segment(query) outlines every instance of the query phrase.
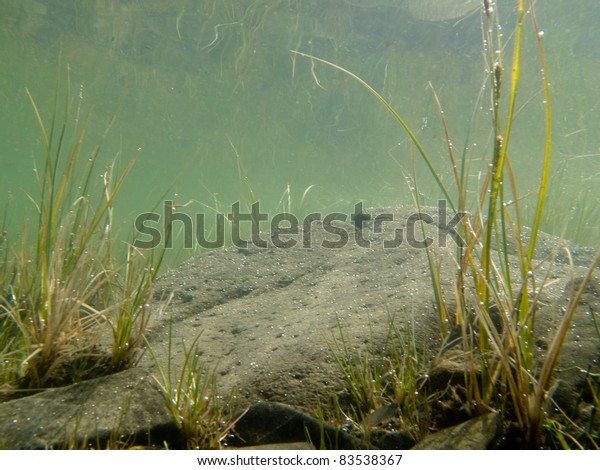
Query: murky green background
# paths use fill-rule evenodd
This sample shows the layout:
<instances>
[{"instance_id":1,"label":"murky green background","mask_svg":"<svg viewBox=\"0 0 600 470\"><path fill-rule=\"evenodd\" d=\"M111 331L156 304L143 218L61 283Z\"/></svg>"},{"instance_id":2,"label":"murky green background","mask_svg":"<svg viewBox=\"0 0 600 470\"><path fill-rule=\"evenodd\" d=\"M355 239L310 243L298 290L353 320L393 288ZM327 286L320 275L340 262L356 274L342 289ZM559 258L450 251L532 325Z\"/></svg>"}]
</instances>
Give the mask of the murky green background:
<instances>
[{"instance_id":1,"label":"murky green background","mask_svg":"<svg viewBox=\"0 0 600 470\"><path fill-rule=\"evenodd\" d=\"M9 200L8 232L16 231L31 203L26 194L35 194L34 162L43 156L40 135L26 89L32 93L45 119L50 120L55 90L59 84L61 109L68 76L70 87L70 124L89 122L83 155L89 155L113 117L117 118L101 150L104 165L118 157L121 166L142 146L142 156L119 196L116 219L129 227L136 214L152 209L166 197L186 206L186 213L225 211L234 200L249 204L256 198L264 211L291 210L301 215L310 211L349 211L358 200L372 207L412 202L402 173L412 173L411 148L403 131L385 109L359 85L339 72L289 53L293 49L328 59L358 74L389 100L417 133L447 181L451 181L444 135L428 83L432 83L441 98L456 150L463 150L468 135L469 172L474 190L490 156L490 123L488 91L477 102L485 76L479 13L455 21L424 21L410 16L402 1L278 0L0 0L0 201ZM595 0L538 0L536 14L543 29L553 93L554 150L552 195L544 228L588 244L599 243L600 121L600 4ZM539 177L544 141L540 68L536 42L528 19L523 84L518 105L522 105L510 154L526 201L536 202L531 191ZM499 5L509 55L515 1L503 0ZM430 204L439 196L438 192L419 162L420 190Z\"/></svg>"}]
</instances>

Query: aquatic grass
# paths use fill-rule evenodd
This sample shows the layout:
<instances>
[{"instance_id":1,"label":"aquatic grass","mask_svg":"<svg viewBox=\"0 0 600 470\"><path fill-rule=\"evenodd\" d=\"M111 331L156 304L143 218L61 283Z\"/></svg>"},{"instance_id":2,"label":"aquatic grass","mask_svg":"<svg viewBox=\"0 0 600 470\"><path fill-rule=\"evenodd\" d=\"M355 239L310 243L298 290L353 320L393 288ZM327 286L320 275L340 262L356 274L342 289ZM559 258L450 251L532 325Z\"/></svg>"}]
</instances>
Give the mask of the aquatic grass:
<instances>
[{"instance_id":1,"label":"aquatic grass","mask_svg":"<svg viewBox=\"0 0 600 470\"><path fill-rule=\"evenodd\" d=\"M41 130L45 154L42 167L37 172L40 191L39 200L34 201L39 217L32 244L28 240L28 234L23 234L23 241L10 268L15 276L7 292L3 293L2 306L3 312L19 330L26 356L22 362L20 374L28 387L38 388L57 378L60 373L60 367L87 348L87 342L83 340L97 318L91 306L92 300L107 282L103 271L94 274L93 257L85 249L91 235L99 226L108 207L100 207L95 218L85 192L74 196L69 193L80 184L75 169L86 127L80 132L72 149L63 165L63 142L66 130L66 104L64 121L58 126L54 125L56 117L56 107L52 119L52 126L48 131L32 96L28 93ZM82 190L86 191L88 178L84 177ZM94 165L88 164L88 177Z\"/></svg>"},{"instance_id":2,"label":"aquatic grass","mask_svg":"<svg viewBox=\"0 0 600 470\"><path fill-rule=\"evenodd\" d=\"M198 344L202 332L187 346L183 342L183 362L178 372L174 369L172 362L173 345L172 320L169 324L166 365L161 363L150 343L146 339L146 345L158 372L158 377L154 377L161 389L167 406L180 432L184 442L180 443L189 449L218 449L227 431L228 427L224 425L224 410L216 386L216 375L214 370L210 370L201 362Z\"/></svg>"},{"instance_id":3,"label":"aquatic grass","mask_svg":"<svg viewBox=\"0 0 600 470\"><path fill-rule=\"evenodd\" d=\"M369 441L373 426L377 424L372 422L371 416L385 407L393 407L395 415L403 428L419 428L421 424L428 399L423 393L425 364L415 342L414 331L405 334L399 331L394 316L388 312L388 333L379 351L360 350L354 351L350 349L341 324L338 319L339 338L325 339L329 349L348 387L352 400L348 403L342 403L336 398L334 408L345 417L346 427L350 422L361 435L362 440ZM370 341L370 345L382 342Z\"/></svg>"},{"instance_id":4,"label":"aquatic grass","mask_svg":"<svg viewBox=\"0 0 600 470\"><path fill-rule=\"evenodd\" d=\"M152 260L153 253L147 254L148 258L138 251L132 246L128 246L122 281L117 287L120 291L116 292L113 286L113 297L117 304L108 310L113 310L105 318L111 329L113 338L111 356L111 370L120 371L133 365L141 355L144 342L144 334L150 318L152 286L161 264L162 258L157 261Z\"/></svg>"},{"instance_id":5,"label":"aquatic grass","mask_svg":"<svg viewBox=\"0 0 600 470\"><path fill-rule=\"evenodd\" d=\"M89 426L85 432L82 428L82 423L85 422L84 416L85 412L83 405L73 417L71 421L62 428L60 446L56 447L51 447L51 450L118 450L135 449L135 436L125 434L123 431L125 423L129 410L128 406L122 407L114 424L107 437L95 424L90 430Z\"/></svg>"},{"instance_id":6,"label":"aquatic grass","mask_svg":"<svg viewBox=\"0 0 600 470\"><path fill-rule=\"evenodd\" d=\"M5 313L0 318L0 357L2 362L0 364L0 391L3 384L14 383L18 380L19 365L24 358L24 353L19 343L19 333L17 329L12 323Z\"/></svg>"},{"instance_id":7,"label":"aquatic grass","mask_svg":"<svg viewBox=\"0 0 600 470\"><path fill-rule=\"evenodd\" d=\"M414 330L404 334L399 331L393 316L388 315L389 336L387 342L386 349L389 353L391 367L386 373L386 386L391 385L393 393L393 403L398 407L400 416L405 420L407 426L413 425L418 428L423 420L423 412L427 409L429 398L422 393L427 365L424 362L422 353L418 349Z\"/></svg>"},{"instance_id":8,"label":"aquatic grass","mask_svg":"<svg viewBox=\"0 0 600 470\"><path fill-rule=\"evenodd\" d=\"M111 367L113 371L120 371L133 365L141 356L144 344L144 336L150 317L153 284L161 268L167 252L167 247L171 245L171 224L167 228L168 237L160 249L140 250L132 244L127 244L124 262L115 270L118 275L119 282L110 284L111 289L109 302L111 306L104 317L111 329L113 338L111 356ZM108 199L110 177L104 186ZM114 163L110 168L110 173L114 173Z\"/></svg>"},{"instance_id":9,"label":"aquatic grass","mask_svg":"<svg viewBox=\"0 0 600 470\"><path fill-rule=\"evenodd\" d=\"M453 199L443 182L439 172L436 169L431 159L420 141L407 123L385 98L374 89L365 81L353 73L336 64L309 54L294 50L289 51L294 54L331 67L349 76L360 84L370 92L393 116L400 124L418 150L423 159L435 180L437 185L451 205L453 203ZM452 209L457 210L453 205Z\"/></svg>"},{"instance_id":10,"label":"aquatic grass","mask_svg":"<svg viewBox=\"0 0 600 470\"><path fill-rule=\"evenodd\" d=\"M122 344L131 342L131 336L126 333L114 338L118 356L111 366L105 363L99 344L100 331L112 306L132 302L136 309L149 293L149 286L154 277L144 281L136 291L129 286L135 276L126 269L124 290L121 269L113 256L112 209L114 200L140 154L139 149L117 175L114 165L102 172L102 185L96 184L95 177L98 173L96 166L102 146L112 124L107 127L100 141L86 159L82 155L89 119L69 130L71 98L68 77L61 118L58 109L59 85L56 89L54 106L48 126L31 93L27 91L40 131L43 148L41 164L35 167L39 191L38 196L30 196L38 216L30 232L25 227L19 241L13 244L3 239L4 260L0 266L0 350L2 354L2 383L21 389L37 389L66 383L84 377L122 368L126 362ZM66 143L72 133L74 142L69 150ZM128 312L130 321L137 318L135 312Z\"/></svg>"},{"instance_id":11,"label":"aquatic grass","mask_svg":"<svg viewBox=\"0 0 600 470\"><path fill-rule=\"evenodd\" d=\"M546 59L541 32L536 20L533 1L516 0L517 21L512 39L512 56L508 65L500 27L497 5L484 0L482 10L486 78L490 91L491 126L493 141L488 170L477 191L479 196L475 204L467 200L466 149L460 163L455 157L445 116L435 90L431 87L439 110L448 147L449 163L453 172L456 197L452 196L421 141L395 109L376 91L358 76L334 63L297 51L291 53L329 66L351 77L376 98L392 115L405 131L453 210L471 214L463 222L462 231L466 244L457 247L454 320L461 330L466 357L479 358L479 372L472 371L468 394L475 409L487 410L496 405L508 410L521 433L526 447L539 448L542 444L544 425L547 421L546 403L552 386L552 379L566 335L571 325L579 300L599 261L600 253L595 257L580 288L573 292L566 310L538 369L534 370L535 349L534 336L536 314L547 276L538 279L534 262L537 242L547 202L552 150L552 104ZM526 229L522 204L511 159L510 143L518 114L517 103L522 80L522 53L527 15L531 20L531 31L538 46L545 126L540 178L536 188L537 200L530 218L532 228ZM439 265L431 248L427 252L436 307L440 320L442 338L446 336L446 326L449 319L449 304L442 291ZM419 208L417 176L413 175L413 195ZM506 91L505 70L510 70L509 83ZM366 381L360 376L353 380L358 386ZM496 401L499 393L508 401L503 404ZM515 257L508 256L511 246L517 252ZM340 364L347 370L347 361Z\"/></svg>"},{"instance_id":12,"label":"aquatic grass","mask_svg":"<svg viewBox=\"0 0 600 470\"><path fill-rule=\"evenodd\" d=\"M339 341L334 337L331 343L327 340L329 348L349 387L350 392L353 398L353 409L354 421L361 422L371 412L382 406L386 401L383 391L385 387L382 381L384 376L383 365L376 360L373 354L366 351L353 352L349 349L341 325L337 324L340 335Z\"/></svg>"},{"instance_id":13,"label":"aquatic grass","mask_svg":"<svg viewBox=\"0 0 600 470\"><path fill-rule=\"evenodd\" d=\"M527 438L529 442L538 443L540 438L541 430L544 424L544 407L548 396L548 392L551 382L552 375L556 367L562 347L568 332L573 322L573 319L579 305L579 301L583 295L597 267L600 263L600 249L593 260L587 272L585 277L580 283L579 287L571 296L568 307L560 322L556 332L548 349L536 382L533 384L534 388L533 393L529 393L528 407Z\"/></svg>"}]
</instances>

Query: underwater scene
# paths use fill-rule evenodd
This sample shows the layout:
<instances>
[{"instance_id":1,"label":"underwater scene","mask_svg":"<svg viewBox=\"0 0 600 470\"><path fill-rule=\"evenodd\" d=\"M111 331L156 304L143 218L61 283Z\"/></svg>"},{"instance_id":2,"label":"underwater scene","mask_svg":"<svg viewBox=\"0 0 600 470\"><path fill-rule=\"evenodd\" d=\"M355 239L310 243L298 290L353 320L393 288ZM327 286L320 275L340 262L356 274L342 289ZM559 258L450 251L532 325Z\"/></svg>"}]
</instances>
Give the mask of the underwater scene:
<instances>
[{"instance_id":1,"label":"underwater scene","mask_svg":"<svg viewBox=\"0 0 600 470\"><path fill-rule=\"evenodd\" d=\"M600 259L600 1L589 0L0 0L0 424L0 448L219 448L307 441L310 448L384 449L423 448L600 448L600 281L597 268ZM145 384L119 407L86 398L80 408L55 408L56 424L27 423L38 396L56 393L56 403L70 403L61 390L80 398L77 385L100 379L103 390L129 389L125 383ZM271 441L255 438L266 430L249 429L266 415L266 425L299 418L304 427ZM434 440L452 426L477 426L475 442ZM148 416L149 429L127 422L127 415ZM111 422L87 421L88 404ZM257 229L270 234L268 250Z\"/></svg>"},{"instance_id":2,"label":"underwater scene","mask_svg":"<svg viewBox=\"0 0 600 470\"><path fill-rule=\"evenodd\" d=\"M480 179L491 144L487 103L481 96L486 76L482 45L482 26L478 1L308 0L97 1L7 0L1 3L1 90L0 187L12 214L32 208L27 195L35 193L34 162L41 149L40 134L26 90L30 91L44 119L50 120L56 90L63 94L69 81L70 123L87 121L86 153L97 144L113 117L115 122L103 143L100 157L107 164L116 158L123 164L141 147L142 152L117 201L116 219L131 222L133 216L169 199L193 213L259 200L264 210L286 209L299 212L349 210L358 200L371 207L412 202L403 174L411 174L411 141L385 109L355 82L342 73L290 52L299 51L333 62L364 79L396 108L427 148L434 162L449 179L446 141L430 86L436 90L448 121L454 146L469 160L469 178ZM544 36L553 95L554 132L553 181L549 197L556 208L545 215L544 229L584 244L597 245L600 235L597 190L600 173L597 77L600 69L600 53L597 47L599 5L593 0L580 0L574 7L567 2L548 0L536 5ZM529 39L526 46L521 108L515 134L513 163L523 197L528 198L543 151L539 65L534 55L537 45ZM515 19L513 1L498 2L508 43ZM427 174L420 184L428 203L434 203L439 195ZM22 216L12 215L4 222L17 232Z\"/></svg>"}]
</instances>

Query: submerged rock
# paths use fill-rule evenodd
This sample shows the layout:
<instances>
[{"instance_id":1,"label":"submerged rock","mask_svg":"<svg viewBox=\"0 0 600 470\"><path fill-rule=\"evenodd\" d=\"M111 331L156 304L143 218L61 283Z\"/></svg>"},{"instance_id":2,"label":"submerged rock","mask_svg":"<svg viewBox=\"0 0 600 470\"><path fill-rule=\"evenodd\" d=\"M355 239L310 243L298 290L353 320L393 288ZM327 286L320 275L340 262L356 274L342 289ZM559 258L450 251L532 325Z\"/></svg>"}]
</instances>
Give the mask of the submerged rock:
<instances>
[{"instance_id":1,"label":"submerged rock","mask_svg":"<svg viewBox=\"0 0 600 470\"><path fill-rule=\"evenodd\" d=\"M249 407L236 421L233 429L234 433L228 441L228 445L238 447L271 445L288 443L307 442L316 448L353 450L358 449L369 449L368 445L358 440L342 430L318 420L291 407L282 404L262 402Z\"/></svg>"},{"instance_id":2,"label":"submerged rock","mask_svg":"<svg viewBox=\"0 0 600 470\"><path fill-rule=\"evenodd\" d=\"M422 440L411 449L415 450L485 450L491 448L499 434L501 421L500 415L493 413L488 414L474 418L465 422L429 435Z\"/></svg>"},{"instance_id":3,"label":"submerged rock","mask_svg":"<svg viewBox=\"0 0 600 470\"><path fill-rule=\"evenodd\" d=\"M371 216L358 225L336 221L335 232L314 223L307 232L299 225L294 248L276 248L272 243L274 234L263 234L270 247L232 248L191 259L164 275L156 282L154 310L147 336L160 365L165 368L170 356L173 375L178 374L195 339L202 366L215 373L220 394L235 390L237 407L282 412L278 405L254 405L259 402L276 402L297 408L299 413L314 410L347 391L347 384L336 360L349 354L383 361L395 346L390 330L392 323L398 335L413 342L425 366L437 357L429 380L438 391L448 382L459 388L465 385L460 353L440 358L441 344L450 354L456 351L451 340L444 342L434 304L427 254L421 243L428 236L440 265L441 286L448 299L454 299L455 260L456 247L451 224L434 208L421 215L409 207L365 211ZM87 442L105 442L114 437L142 443L172 441L180 439L155 379L159 374L149 353L144 355L139 368L0 404L0 448L34 448L82 446ZM571 417L581 410L581 421L592 419L590 383L597 377L600 347L593 319L600 309L600 282L597 272L580 303L560 359L553 397ZM541 307L536 318L536 358L542 360L575 286L587 273L584 256L582 266L536 261L536 276L544 286L539 301ZM560 251L562 242L549 237L543 239L540 258ZM285 439L303 440L297 433ZM426 236L422 234L420 222L425 222ZM303 417L298 422L316 423ZM514 255L508 257L517 268Z\"/></svg>"},{"instance_id":4,"label":"submerged rock","mask_svg":"<svg viewBox=\"0 0 600 470\"><path fill-rule=\"evenodd\" d=\"M131 445L146 445L153 442L160 443L165 439L172 442L178 432L155 380L149 375L149 371L141 369L132 369L117 374L81 382L73 385L0 404L0 449L43 449L86 448L89 444L95 448L103 448L110 442Z\"/></svg>"}]
</instances>

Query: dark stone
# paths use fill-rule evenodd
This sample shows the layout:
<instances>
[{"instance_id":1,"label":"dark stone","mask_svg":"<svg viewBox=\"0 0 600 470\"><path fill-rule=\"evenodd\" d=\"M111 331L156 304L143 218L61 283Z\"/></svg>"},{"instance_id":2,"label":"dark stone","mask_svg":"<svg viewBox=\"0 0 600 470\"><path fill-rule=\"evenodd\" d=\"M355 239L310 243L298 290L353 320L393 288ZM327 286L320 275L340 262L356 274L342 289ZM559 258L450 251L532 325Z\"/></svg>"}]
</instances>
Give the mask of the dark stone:
<instances>
[{"instance_id":1,"label":"dark stone","mask_svg":"<svg viewBox=\"0 0 600 470\"><path fill-rule=\"evenodd\" d=\"M177 441L178 431L157 384L147 371L140 369L132 369L116 374L82 382L66 387L48 391L0 404L0 448L11 449L39 449L84 448L89 445L95 448L104 448L109 441L120 441L132 445L150 445L167 440L171 442Z\"/></svg>"},{"instance_id":2,"label":"dark stone","mask_svg":"<svg viewBox=\"0 0 600 470\"><path fill-rule=\"evenodd\" d=\"M277 403L265 402L260 402L247 409L238 419L235 424L233 436L227 442L228 446L241 447L298 442L308 442L318 448L350 450L357 449L370 449L368 445L335 427L322 422L291 407Z\"/></svg>"},{"instance_id":3,"label":"dark stone","mask_svg":"<svg viewBox=\"0 0 600 470\"><path fill-rule=\"evenodd\" d=\"M493 413L489 413L429 435L412 448L414 450L484 450L492 448L499 434L501 422L501 418L499 414Z\"/></svg>"},{"instance_id":4,"label":"dark stone","mask_svg":"<svg viewBox=\"0 0 600 470\"><path fill-rule=\"evenodd\" d=\"M400 431L389 432L384 434L379 442L379 448L386 450L406 450L412 448L417 442L414 431L408 430L402 430Z\"/></svg>"}]
</instances>

